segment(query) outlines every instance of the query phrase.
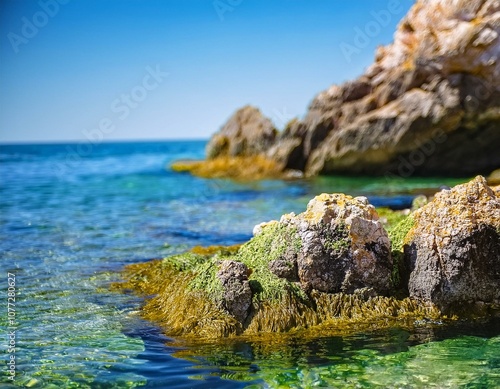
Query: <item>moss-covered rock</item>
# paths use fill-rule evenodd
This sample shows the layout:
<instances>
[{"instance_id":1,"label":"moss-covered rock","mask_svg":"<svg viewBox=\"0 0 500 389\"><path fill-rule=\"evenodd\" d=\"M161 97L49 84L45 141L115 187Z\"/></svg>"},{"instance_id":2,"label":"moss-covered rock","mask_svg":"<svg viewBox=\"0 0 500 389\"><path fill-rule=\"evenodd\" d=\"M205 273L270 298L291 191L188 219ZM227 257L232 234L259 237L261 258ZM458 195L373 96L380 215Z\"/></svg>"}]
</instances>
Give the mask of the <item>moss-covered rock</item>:
<instances>
[{"instance_id":1,"label":"moss-covered rock","mask_svg":"<svg viewBox=\"0 0 500 389\"><path fill-rule=\"evenodd\" d=\"M302 284L309 288L331 293L338 292L352 293L356 290L362 288L371 288L378 294L387 294L391 291L390 275L392 268L389 239L374 207L363 197L353 197L342 194L321 194L310 201L305 212L296 216L292 214L282 216L280 223L296 228L302 243L297 259L299 278Z\"/></svg>"},{"instance_id":2,"label":"moss-covered rock","mask_svg":"<svg viewBox=\"0 0 500 389\"><path fill-rule=\"evenodd\" d=\"M407 288L410 271L407 266L404 259L404 247L408 233L412 228L414 224L414 219L412 214L407 215L397 223L388 229L389 236L391 243L391 251L393 262L393 269L391 277L395 292L399 292L404 295L408 295L408 288Z\"/></svg>"},{"instance_id":3,"label":"moss-covered rock","mask_svg":"<svg viewBox=\"0 0 500 389\"><path fill-rule=\"evenodd\" d=\"M311 331L346 328L352 325L369 325L375 321L382 326L424 318L438 318L440 313L431 307L417 306L412 300L377 296L381 290L379 284L373 283L373 268L366 275L359 271L368 262L372 268L378 266L376 255L383 254L388 261L389 251L387 235L381 226L376 212L364 198L325 194L315 198L304 213L284 215L280 221L274 221L258 226L252 239L240 246L226 248L221 246L206 248L196 247L190 252L147 263L132 265L125 270L126 282L115 286L121 289L131 289L148 297L143 310L144 317L161 324L168 335L188 337L216 338L238 335L253 335L276 332ZM308 277L315 274L324 281L337 276L336 289L321 290L322 282L314 283ZM306 272L302 261L308 261L309 270L313 268L316 260L324 271ZM384 285L390 284L391 268L384 265ZM354 288L342 289L343 285L359 276ZM386 250L376 250L368 242L383 243ZM330 272L329 266L336 269L337 273ZM362 250L364 257L359 257Z\"/></svg>"},{"instance_id":4,"label":"moss-covered rock","mask_svg":"<svg viewBox=\"0 0 500 389\"><path fill-rule=\"evenodd\" d=\"M266 267L266 263L253 260L254 270L248 278L254 296L246 320L235 317L221 303L224 297L223 284L217 276L221 259L220 252L203 257L187 253L164 259L128 266L125 271L126 282L114 285L118 289L131 289L149 298L144 305L142 312L144 317L161 325L167 335L195 339L211 339L238 335L257 336L267 333L304 332L304 336L332 333L336 334L363 328L409 325L419 319L441 319L440 312L431 306L418 305L414 300L380 296L370 297L360 293L350 294L321 292L314 289L306 293L297 284L276 276ZM224 258L221 262L247 260L256 247L256 242L242 246L242 251ZM191 264L191 267L178 267L178 263Z\"/></svg>"},{"instance_id":5,"label":"moss-covered rock","mask_svg":"<svg viewBox=\"0 0 500 389\"><path fill-rule=\"evenodd\" d=\"M365 198L336 194L323 194L311 200L304 213L283 215L280 220L260 224L254 228L254 237L245 244L231 247L195 247L189 252L150 262L127 266L124 275L126 280L114 287L124 290L129 289L148 297L143 310L144 317L162 325L168 335L209 339L239 335L252 336L273 333L327 334L350 331L354 329L406 325L420 319L443 320L444 314L488 315L500 307L500 203L497 193L487 186L484 178L478 177L471 182L437 194L432 202L413 212L396 212L385 209L380 210L381 218Z\"/></svg>"}]
</instances>

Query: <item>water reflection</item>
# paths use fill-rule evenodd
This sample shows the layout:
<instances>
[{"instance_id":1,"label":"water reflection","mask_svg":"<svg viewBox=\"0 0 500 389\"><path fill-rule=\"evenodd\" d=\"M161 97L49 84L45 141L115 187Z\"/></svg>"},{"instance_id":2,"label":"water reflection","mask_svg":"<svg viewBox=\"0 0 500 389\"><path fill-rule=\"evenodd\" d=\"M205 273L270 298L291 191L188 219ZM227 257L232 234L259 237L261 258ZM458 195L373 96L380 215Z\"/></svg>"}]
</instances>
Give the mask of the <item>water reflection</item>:
<instances>
[{"instance_id":1,"label":"water reflection","mask_svg":"<svg viewBox=\"0 0 500 389\"><path fill-rule=\"evenodd\" d=\"M196 364L201 371L190 378L203 381L206 377L202 372L207 371L222 378L244 383L250 388L300 388L316 386L340 387L400 387L426 387L431 383L443 387L455 387L468 384L487 385L500 384L500 318L479 322L459 322L449 325L423 324L411 329L395 328L379 331L342 336L307 339L291 336L276 336L255 340L228 340L223 342L199 343L177 341L169 343L178 350L173 352L173 356ZM453 373L456 367L460 367L461 374Z\"/></svg>"}]
</instances>

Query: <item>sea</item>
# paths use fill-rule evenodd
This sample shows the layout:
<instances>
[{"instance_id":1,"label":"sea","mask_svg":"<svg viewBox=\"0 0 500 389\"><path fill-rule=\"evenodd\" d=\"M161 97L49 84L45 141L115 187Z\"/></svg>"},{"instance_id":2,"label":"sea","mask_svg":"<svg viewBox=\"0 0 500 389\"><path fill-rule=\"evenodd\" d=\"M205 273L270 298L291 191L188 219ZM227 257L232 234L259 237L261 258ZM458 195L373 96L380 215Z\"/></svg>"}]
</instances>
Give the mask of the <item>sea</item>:
<instances>
[{"instance_id":1,"label":"sea","mask_svg":"<svg viewBox=\"0 0 500 389\"><path fill-rule=\"evenodd\" d=\"M183 252L195 246L230 245L244 242L251 238L253 226L261 222L279 218L284 213L303 211L311 198L325 191L367 196L373 205L402 209L410 206L414 197L421 193L430 193L468 179L396 177L318 177L313 179L242 182L221 179L211 180L172 171L169 164L178 159L203 159L206 141L146 142L0 145L0 300L1 356L0 387L65 388L295 388L491 388L500 387L500 322L423 325L414 329L395 328L311 339L290 338L273 346L249 340L193 344L166 337L158 326L141 318L140 311L144 299L133 294L114 291L109 286L120 279L120 273L125 266Z\"/></svg>"}]
</instances>

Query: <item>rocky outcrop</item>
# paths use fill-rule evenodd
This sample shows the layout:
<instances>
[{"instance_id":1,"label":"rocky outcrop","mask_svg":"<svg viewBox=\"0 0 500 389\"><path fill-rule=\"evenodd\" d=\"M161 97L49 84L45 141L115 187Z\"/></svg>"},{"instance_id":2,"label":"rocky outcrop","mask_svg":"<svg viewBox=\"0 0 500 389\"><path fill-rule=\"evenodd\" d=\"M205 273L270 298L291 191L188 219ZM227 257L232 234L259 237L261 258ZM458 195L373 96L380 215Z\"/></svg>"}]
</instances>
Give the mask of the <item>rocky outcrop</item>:
<instances>
[{"instance_id":1,"label":"rocky outcrop","mask_svg":"<svg viewBox=\"0 0 500 389\"><path fill-rule=\"evenodd\" d=\"M444 314L489 316L500 312L500 193L487 186L484 178L479 176L470 182L438 193L433 200L406 216L399 213L390 227L391 243L375 208L363 197L353 197L342 194L322 194L312 199L304 212L297 214L284 214L280 220L255 225L253 238L241 246L229 247L195 248L190 252L147 263L130 265L123 290L133 289L147 296L156 295L145 304L145 317L160 323L168 334L212 338L243 334L253 335L265 332L281 332L323 326L321 331L369 324L369 326L412 325L417 320L445 320Z\"/></svg>"},{"instance_id":2,"label":"rocky outcrop","mask_svg":"<svg viewBox=\"0 0 500 389\"><path fill-rule=\"evenodd\" d=\"M299 238L300 246L299 250L285 250L277 262L272 264L273 271L277 276L292 279L297 278L305 290L313 289L329 293L342 292L350 294L361 288L372 288L378 295L387 294L391 289L390 277L392 269L389 238L380 221L374 207L363 197L353 197L342 194L321 194L310 201L305 212L298 215L292 214L283 215L279 223ZM285 276L281 274L282 269L289 269Z\"/></svg>"},{"instance_id":3,"label":"rocky outcrop","mask_svg":"<svg viewBox=\"0 0 500 389\"><path fill-rule=\"evenodd\" d=\"M208 144L207 153L209 159L221 155L240 155L257 154L274 161L282 169L299 169L308 175L342 173L408 176L413 175L458 175L485 174L499 167L500 121L500 2L496 0L418 0L399 24L392 44L378 49L374 63L357 79L339 86L335 85L322 92L314 98L304 119L291 121L281 133L276 133L271 123L254 108L246 107L236 113Z\"/></svg>"},{"instance_id":4,"label":"rocky outcrop","mask_svg":"<svg viewBox=\"0 0 500 389\"><path fill-rule=\"evenodd\" d=\"M305 168L308 174L343 172L347 173L394 174L405 177L414 174L430 174L463 175L488 172L500 165L500 156L493 145L500 143L500 31L500 3L496 0L420 0L413 6L396 31L393 44L378 50L375 61L359 79L340 86L334 86L316 96L302 125L306 126L304 149Z\"/></svg>"},{"instance_id":5,"label":"rocky outcrop","mask_svg":"<svg viewBox=\"0 0 500 389\"><path fill-rule=\"evenodd\" d=\"M239 156L250 156L263 153L266 150L274 143L276 137L277 131L271 121L267 118L263 116L259 109L251 106L245 106L234 113L217 133L213 135L206 148L207 159L213 159L219 157L228 156L232 157Z\"/></svg>"},{"instance_id":6,"label":"rocky outcrop","mask_svg":"<svg viewBox=\"0 0 500 389\"><path fill-rule=\"evenodd\" d=\"M470 182L436 194L434 200L413 213L414 224L405 239L405 257L410 273L408 284L410 296L434 304L444 311L457 311L470 308L470 303L500 303L500 199L496 193L486 185L485 179L479 176Z\"/></svg>"},{"instance_id":7,"label":"rocky outcrop","mask_svg":"<svg viewBox=\"0 0 500 389\"><path fill-rule=\"evenodd\" d=\"M145 317L159 322L170 335L187 335L210 338L242 334L250 335L265 332L279 332L312 327L324 324L329 329L336 320L343 326L380 321L384 327L391 322L402 322L428 317L438 318L440 313L432 307L421 307L409 299L400 300L388 296L392 290L391 277L392 265L389 239L373 206L363 197L353 197L342 194L323 194L312 199L304 212L297 214L285 214L280 220L260 224L254 228L254 238L237 248L226 249L219 247L203 249L195 248L190 252L156 261L131 266L124 289L134 289L146 295L155 295L144 307Z\"/></svg>"}]
</instances>

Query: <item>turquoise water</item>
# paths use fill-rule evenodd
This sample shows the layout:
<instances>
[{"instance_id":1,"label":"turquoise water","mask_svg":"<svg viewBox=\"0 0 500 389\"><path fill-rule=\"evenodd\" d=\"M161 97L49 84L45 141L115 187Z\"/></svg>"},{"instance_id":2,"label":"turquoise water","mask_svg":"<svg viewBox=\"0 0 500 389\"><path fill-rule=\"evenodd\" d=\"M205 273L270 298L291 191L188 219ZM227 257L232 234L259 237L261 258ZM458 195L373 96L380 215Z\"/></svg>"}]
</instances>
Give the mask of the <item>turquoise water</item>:
<instances>
[{"instance_id":1,"label":"turquoise water","mask_svg":"<svg viewBox=\"0 0 500 389\"><path fill-rule=\"evenodd\" d=\"M232 244L248 240L254 225L292 211L300 213L313 195L326 191L368 195L373 204L401 208L409 205L415 194L456 183L462 180L426 179L397 180L352 178L319 178L311 181L239 183L223 180L206 180L171 172L166 166L176 159L203 158L204 142L158 142L87 145L0 145L0 231L2 308L0 315L2 362L0 385L42 388L100 388L145 387L184 388L295 387L460 387L481 388L500 386L500 324L492 323L471 327L457 325L453 328L421 326L414 330L399 329L310 340L292 339L273 345L255 342L183 345L165 337L157 327L139 318L140 298L108 291L109 283L118 280L118 272L125 265L181 252L195 245ZM8 379L9 335L14 330L16 360L14 381ZM8 273L15 275L15 316L8 317Z\"/></svg>"}]
</instances>

